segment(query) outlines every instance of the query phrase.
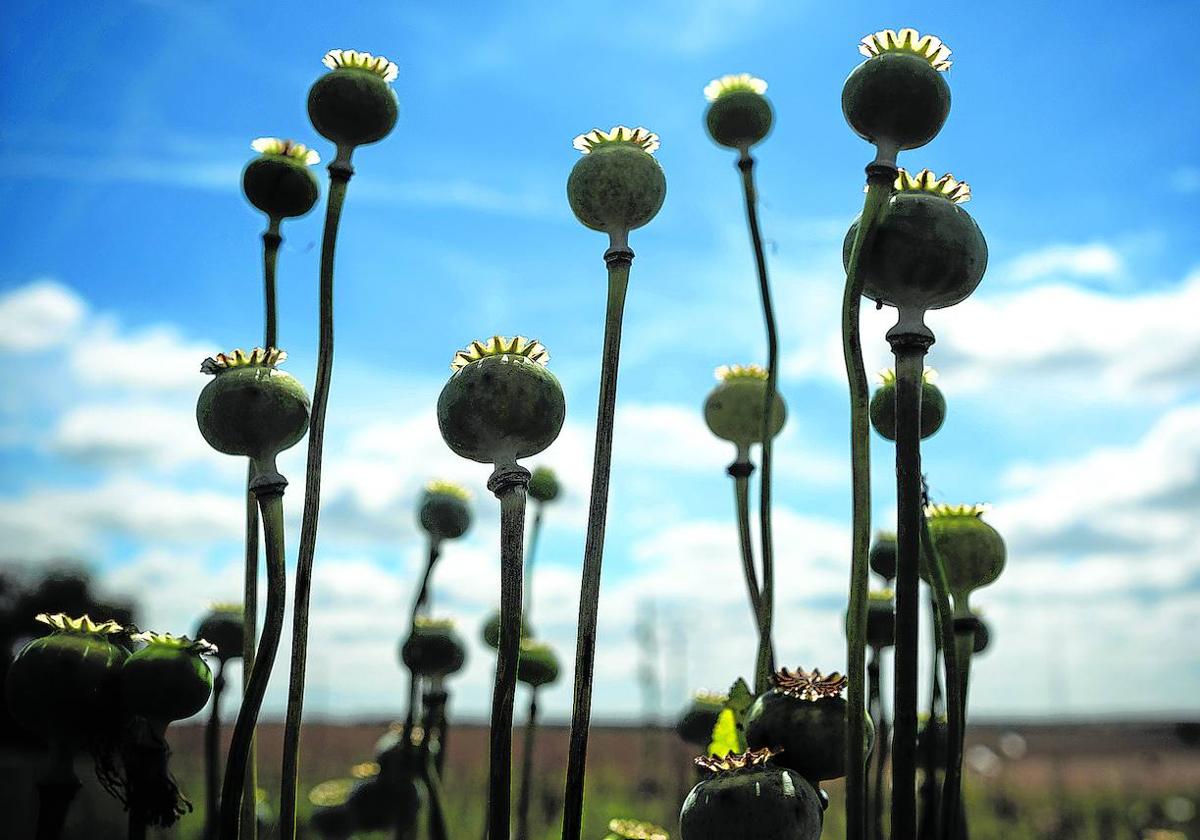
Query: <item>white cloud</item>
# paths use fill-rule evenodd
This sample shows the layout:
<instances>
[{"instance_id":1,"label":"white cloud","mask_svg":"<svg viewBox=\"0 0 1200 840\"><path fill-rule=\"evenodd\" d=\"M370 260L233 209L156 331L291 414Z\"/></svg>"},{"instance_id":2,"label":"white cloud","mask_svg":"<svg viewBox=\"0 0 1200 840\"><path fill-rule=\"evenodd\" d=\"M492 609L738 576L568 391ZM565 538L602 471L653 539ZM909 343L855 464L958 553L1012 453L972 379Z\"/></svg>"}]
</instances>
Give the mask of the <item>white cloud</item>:
<instances>
[{"instance_id":1,"label":"white cloud","mask_svg":"<svg viewBox=\"0 0 1200 840\"><path fill-rule=\"evenodd\" d=\"M73 460L103 467L174 467L191 462L204 462L216 465L233 465L235 460L218 456L204 440L197 427L194 410L187 408L172 408L165 404L141 400L131 403L89 403L68 409L61 417L51 436L50 445L57 452ZM244 473L244 467L239 464L238 470Z\"/></svg>"},{"instance_id":2,"label":"white cloud","mask_svg":"<svg viewBox=\"0 0 1200 840\"><path fill-rule=\"evenodd\" d=\"M28 352L48 349L64 343L83 320L87 307L81 298L72 290L53 280L39 280L7 291L0 296L0 352Z\"/></svg>"},{"instance_id":3,"label":"white cloud","mask_svg":"<svg viewBox=\"0 0 1200 840\"><path fill-rule=\"evenodd\" d=\"M1093 243L1084 245L1057 244L1015 257L1007 267L1007 274L1012 280L1023 283L1045 278L1080 277L1091 277L1108 278L1119 274L1123 268L1122 256L1110 246L1103 243Z\"/></svg>"},{"instance_id":4,"label":"white cloud","mask_svg":"<svg viewBox=\"0 0 1200 840\"><path fill-rule=\"evenodd\" d=\"M207 379L199 373L202 361L217 352L230 350L210 343L186 338L173 326L160 325L134 330L123 329L110 316L94 316L85 333L70 347L69 364L71 373L84 385L103 388L107 391L158 392L198 392Z\"/></svg>"}]
</instances>

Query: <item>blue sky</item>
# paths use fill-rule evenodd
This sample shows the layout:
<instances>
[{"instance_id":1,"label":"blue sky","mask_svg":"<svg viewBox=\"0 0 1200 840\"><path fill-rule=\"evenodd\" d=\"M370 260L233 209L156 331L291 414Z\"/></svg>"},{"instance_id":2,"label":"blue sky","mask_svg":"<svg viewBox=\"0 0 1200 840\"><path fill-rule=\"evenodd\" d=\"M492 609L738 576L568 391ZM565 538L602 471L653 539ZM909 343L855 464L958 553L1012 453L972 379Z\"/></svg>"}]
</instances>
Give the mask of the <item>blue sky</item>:
<instances>
[{"instance_id":1,"label":"blue sky","mask_svg":"<svg viewBox=\"0 0 1200 840\"><path fill-rule=\"evenodd\" d=\"M862 170L872 153L843 123L838 95L865 33L906 24L940 35L952 49L953 112L938 139L900 161L966 178L992 255L988 275L972 300L929 318L939 340L929 355L950 405L946 427L926 446L926 467L938 501L987 502L1011 550L1006 576L975 599L994 624L994 647L974 670L977 715L1166 713L1191 707L1200 685L1200 552L1192 535L1200 488L1200 363L1197 114L1191 104L1200 69L1197 53L1175 48L1188 6L1173 2L1096 17L1092 6L925 4L916 18L895 4L652 2L635 5L474 3L445 12L356 3L332 16L299 7L269 13L229 3L103 3L82 7L17 0L0 39L10 57L0 95L0 351L0 526L7 559L38 563L63 555L91 564L111 589L140 595L147 626L189 632L208 600L238 597L241 465L206 448L191 416L204 356L260 339L260 216L241 199L238 177L255 136L291 137L333 155L307 123L304 97L328 48L367 49L399 63L400 124L387 140L358 151L338 249L337 349L314 610L310 707L314 714L395 714L404 685L394 652L423 549L411 512L418 489L432 477L459 479L475 490L476 528L444 553L436 598L471 638L496 597L496 511L482 466L458 460L440 443L431 409L454 351L476 336L519 333L542 339L569 398L567 428L539 462L558 467L568 492L548 513L534 593L538 630L571 655L604 305L603 238L575 222L563 194L576 134L621 123L656 130L669 193L661 214L631 238L636 257L626 320L595 710L608 718L636 713L634 621L655 603L663 643L664 711L681 706L686 687L721 687L752 666L753 634L736 558L727 447L709 436L699 413L716 365L763 361L764 339L734 160L704 135L702 86L712 77L746 70L769 80L777 127L758 152L762 215L779 315L789 424L778 447L779 654L790 665L842 668L840 624L848 561L847 407L837 344L841 236L861 205ZM291 373L312 382L320 211L283 227L280 333ZM484 712L490 656L476 644L456 702L462 715ZM863 325L869 369L886 366L888 312L866 312ZM890 450L874 440L876 520L891 524ZM302 505L303 446L283 458L293 520ZM551 715L569 712L569 676L545 697ZM283 674L268 693L267 714L283 708Z\"/></svg>"}]
</instances>

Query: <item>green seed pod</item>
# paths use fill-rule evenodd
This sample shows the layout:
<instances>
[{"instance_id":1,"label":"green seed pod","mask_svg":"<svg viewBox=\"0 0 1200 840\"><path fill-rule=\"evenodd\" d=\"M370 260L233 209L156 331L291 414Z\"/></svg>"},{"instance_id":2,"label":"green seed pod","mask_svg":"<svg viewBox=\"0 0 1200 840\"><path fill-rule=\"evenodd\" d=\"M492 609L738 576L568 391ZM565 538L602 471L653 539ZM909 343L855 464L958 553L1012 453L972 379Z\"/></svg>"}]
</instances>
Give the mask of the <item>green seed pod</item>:
<instances>
[{"instance_id":1,"label":"green seed pod","mask_svg":"<svg viewBox=\"0 0 1200 840\"><path fill-rule=\"evenodd\" d=\"M350 793L356 783L353 778L339 778L324 781L316 785L309 791L308 796L312 809L308 825L317 832L318 836L327 840L343 840L350 837L354 832L354 817L347 803Z\"/></svg>"},{"instance_id":2,"label":"green seed pod","mask_svg":"<svg viewBox=\"0 0 1200 840\"><path fill-rule=\"evenodd\" d=\"M979 654L986 650L990 642L990 631L988 625L975 613L965 616L956 616L953 621L953 625L955 634L971 634L973 638L972 653Z\"/></svg>"},{"instance_id":3,"label":"green seed pod","mask_svg":"<svg viewBox=\"0 0 1200 840\"><path fill-rule=\"evenodd\" d=\"M677 733L683 741L705 750L712 741L712 734L720 713L728 700L728 695L703 691L699 691L693 695L692 703L682 714L675 727Z\"/></svg>"},{"instance_id":4,"label":"green seed pod","mask_svg":"<svg viewBox=\"0 0 1200 840\"><path fill-rule=\"evenodd\" d=\"M445 619L431 619L418 617L411 633L401 646L401 660L414 674L432 678L442 678L461 669L465 663L466 653L462 640L455 631L453 621Z\"/></svg>"},{"instance_id":5,"label":"green seed pod","mask_svg":"<svg viewBox=\"0 0 1200 840\"><path fill-rule=\"evenodd\" d=\"M720 145L745 151L765 138L771 130L773 119L772 107L764 95L767 86L766 82L746 74L737 74L715 79L705 87L704 94L710 103L706 116L706 124L709 135Z\"/></svg>"},{"instance_id":6,"label":"green seed pod","mask_svg":"<svg viewBox=\"0 0 1200 840\"><path fill-rule=\"evenodd\" d=\"M459 485L446 481L435 480L429 483L422 494L418 509L418 520L421 527L435 540L460 538L469 528L472 520L470 502L471 497L469 492Z\"/></svg>"},{"instance_id":7,"label":"green seed pod","mask_svg":"<svg viewBox=\"0 0 1200 840\"><path fill-rule=\"evenodd\" d=\"M956 610L964 608L971 592L996 580L1004 569L1006 558L1006 548L1001 535L981 518L987 507L982 505L931 505L927 510L930 536L944 566L950 592L954 598Z\"/></svg>"},{"instance_id":8,"label":"green seed pod","mask_svg":"<svg viewBox=\"0 0 1200 840\"><path fill-rule=\"evenodd\" d=\"M392 131L398 117L398 101L389 83L397 78L398 70L395 64L382 57L352 50L330 50L322 61L331 71L318 79L308 93L308 113L313 126L323 136L340 147L354 147L379 141Z\"/></svg>"},{"instance_id":9,"label":"green seed pod","mask_svg":"<svg viewBox=\"0 0 1200 840\"><path fill-rule=\"evenodd\" d=\"M680 813L680 840L819 840L823 825L823 807L813 785L796 772L779 764L779 754L769 748L723 757L698 757L694 763L714 774L697 784L687 796Z\"/></svg>"},{"instance_id":10,"label":"green seed pod","mask_svg":"<svg viewBox=\"0 0 1200 840\"><path fill-rule=\"evenodd\" d=\"M553 649L547 644L528 639L522 639L520 643L520 651L517 670L517 680L535 689L553 683L558 679L560 667L558 658Z\"/></svg>"},{"instance_id":11,"label":"green seed pod","mask_svg":"<svg viewBox=\"0 0 1200 840\"><path fill-rule=\"evenodd\" d=\"M868 592L866 635L866 641L869 646L877 650L894 645L895 621L895 613L894 592L889 589Z\"/></svg>"},{"instance_id":12,"label":"green seed pod","mask_svg":"<svg viewBox=\"0 0 1200 840\"><path fill-rule=\"evenodd\" d=\"M250 145L261 155L251 160L243 171L242 182L244 194L251 204L274 220L305 215L314 207L319 195L318 181L309 167L319 162L319 154L304 145L276 138L258 138Z\"/></svg>"},{"instance_id":13,"label":"green seed pod","mask_svg":"<svg viewBox=\"0 0 1200 840\"><path fill-rule=\"evenodd\" d=\"M486 645L493 649L497 649L499 641L500 615L497 610L488 616L481 628L481 638ZM520 632L520 639L524 640L532 638L532 630L522 614Z\"/></svg>"},{"instance_id":14,"label":"green seed pod","mask_svg":"<svg viewBox=\"0 0 1200 840\"><path fill-rule=\"evenodd\" d=\"M575 139L574 147L583 153L568 176L567 195L571 208L581 223L592 229L621 236L648 223L657 214L665 198L666 187L665 176L661 167L651 154L659 147L659 137L643 128L630 129L623 126L617 126L607 133L597 128Z\"/></svg>"},{"instance_id":15,"label":"green seed pod","mask_svg":"<svg viewBox=\"0 0 1200 840\"><path fill-rule=\"evenodd\" d=\"M439 427L444 440L457 455L483 463L507 464L543 451L557 438L565 417L565 400L560 383L546 367L550 355L540 343L518 336L511 339L496 335L486 342L474 341L468 348L457 353L452 364L453 373L440 394L437 407Z\"/></svg>"},{"instance_id":16,"label":"green seed pod","mask_svg":"<svg viewBox=\"0 0 1200 840\"><path fill-rule=\"evenodd\" d=\"M868 561L871 569L888 581L894 580L896 576L897 556L897 539L895 534L890 532L878 532L869 550Z\"/></svg>"},{"instance_id":17,"label":"green seed pod","mask_svg":"<svg viewBox=\"0 0 1200 840\"><path fill-rule=\"evenodd\" d=\"M817 669L809 673L799 668L795 673L783 668L773 676L774 688L759 696L745 717L746 742L751 749L782 748L782 754L774 759L776 763L794 770L814 784L822 780L845 776L846 727L846 700L841 696L846 684L846 678L835 673L825 677ZM874 733L871 718L864 713L868 741L864 757L869 754Z\"/></svg>"},{"instance_id":18,"label":"green seed pod","mask_svg":"<svg viewBox=\"0 0 1200 840\"><path fill-rule=\"evenodd\" d=\"M134 640L147 643L144 647L133 654L125 661L121 671L121 691L124 708L129 712L162 724L190 717L204 708L212 691L212 674L202 656L216 653L215 648L206 641L149 632L134 634Z\"/></svg>"},{"instance_id":19,"label":"green seed pod","mask_svg":"<svg viewBox=\"0 0 1200 840\"><path fill-rule=\"evenodd\" d=\"M847 122L860 137L878 146L887 159L894 161L896 151L921 147L931 141L941 129L948 115L951 102L950 90L942 74L952 64L947 59L951 51L934 35L921 36L913 29L902 29L898 32L885 30L865 36L859 49L868 59L853 70L844 84L842 95L842 110Z\"/></svg>"},{"instance_id":20,"label":"green seed pod","mask_svg":"<svg viewBox=\"0 0 1200 840\"><path fill-rule=\"evenodd\" d=\"M754 364L717 367L715 374L719 384L711 391L705 402L704 415L707 424L716 437L735 443L741 450L762 441L763 413L768 372L763 368ZM770 430L773 438L779 434L786 420L786 406L780 394L776 391Z\"/></svg>"},{"instance_id":21,"label":"green seed pod","mask_svg":"<svg viewBox=\"0 0 1200 840\"><path fill-rule=\"evenodd\" d=\"M553 501L557 498L560 492L560 486L554 471L548 467L540 466L533 470L527 489L529 497L541 503L545 503Z\"/></svg>"},{"instance_id":22,"label":"green seed pod","mask_svg":"<svg viewBox=\"0 0 1200 840\"><path fill-rule=\"evenodd\" d=\"M876 432L889 441L895 441L895 383L896 379L894 370L888 369L880 374L882 384L872 397L869 408L870 420ZM927 439L937 432L945 422L946 402L941 390L932 382L936 376L932 368L926 367L923 371L920 438Z\"/></svg>"},{"instance_id":23,"label":"green seed pod","mask_svg":"<svg viewBox=\"0 0 1200 840\"><path fill-rule=\"evenodd\" d=\"M977 224L960 205L970 199L970 186L948 174L938 178L927 168L914 177L901 168L892 195L867 250L863 255L864 295L873 300L904 310L923 311L947 307L962 301L972 293L981 281L987 265L988 253L986 242ZM844 239L843 260L847 267L858 224L857 218Z\"/></svg>"},{"instance_id":24,"label":"green seed pod","mask_svg":"<svg viewBox=\"0 0 1200 840\"><path fill-rule=\"evenodd\" d=\"M113 640L125 630L113 621L95 623L87 615L73 619L61 614L39 614L35 619L54 628L50 634L29 642L20 652L9 667L5 687L9 710L21 725L45 738L83 744L97 734L114 726L116 678L129 653Z\"/></svg>"},{"instance_id":25,"label":"green seed pod","mask_svg":"<svg viewBox=\"0 0 1200 840\"><path fill-rule=\"evenodd\" d=\"M286 357L284 350L258 348L248 355L240 350L206 359L200 370L214 377L199 394L196 412L199 428L206 441L215 449L225 454L247 456L263 471L274 471L274 460L277 454L298 442L307 431L310 402L304 387L293 377L276 368Z\"/></svg>"},{"instance_id":26,"label":"green seed pod","mask_svg":"<svg viewBox=\"0 0 1200 840\"><path fill-rule=\"evenodd\" d=\"M670 840L669 833L662 827L652 823L631 819L611 819L608 825L608 833L603 840Z\"/></svg>"},{"instance_id":27,"label":"green seed pod","mask_svg":"<svg viewBox=\"0 0 1200 840\"><path fill-rule=\"evenodd\" d=\"M210 610L201 621L196 631L196 637L204 640L215 646L217 657L223 662L242 657L244 636L243 609L242 604L230 603L218 603L211 606Z\"/></svg>"},{"instance_id":28,"label":"green seed pod","mask_svg":"<svg viewBox=\"0 0 1200 840\"><path fill-rule=\"evenodd\" d=\"M398 829L403 814L403 827L414 828L421 810L422 796L416 777L408 775L387 782L379 775L373 775L355 785L348 796L347 805L354 817L354 824L357 831L380 831Z\"/></svg>"}]
</instances>

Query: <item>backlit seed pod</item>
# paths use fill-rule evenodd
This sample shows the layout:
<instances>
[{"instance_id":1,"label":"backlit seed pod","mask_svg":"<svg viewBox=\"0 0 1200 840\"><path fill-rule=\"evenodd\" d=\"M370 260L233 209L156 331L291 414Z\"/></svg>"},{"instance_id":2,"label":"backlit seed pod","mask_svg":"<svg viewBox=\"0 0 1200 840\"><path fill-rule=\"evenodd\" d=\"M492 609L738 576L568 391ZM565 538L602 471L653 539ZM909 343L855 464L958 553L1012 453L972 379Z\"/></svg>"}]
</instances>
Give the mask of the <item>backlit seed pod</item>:
<instances>
[{"instance_id":1,"label":"backlit seed pod","mask_svg":"<svg viewBox=\"0 0 1200 840\"><path fill-rule=\"evenodd\" d=\"M318 181L310 168L321 160L317 152L293 141L274 138L260 138L253 141L252 147L260 155L251 160L243 171L242 182L244 194L251 204L271 218L277 220L305 215L314 207L319 195Z\"/></svg>"},{"instance_id":2,"label":"backlit seed pod","mask_svg":"<svg viewBox=\"0 0 1200 840\"><path fill-rule=\"evenodd\" d=\"M395 778L384 779L376 767L376 773L368 775L352 787L345 804L352 812L355 830L360 832L408 829L414 828L422 808L422 795L417 775L403 774Z\"/></svg>"},{"instance_id":3,"label":"backlit seed pod","mask_svg":"<svg viewBox=\"0 0 1200 840\"><path fill-rule=\"evenodd\" d=\"M924 146L937 135L947 118L951 102L950 90L942 73L952 65L948 58L951 52L937 37L930 35L921 36L913 29L879 31L863 38L859 50L868 59L853 70L844 84L842 95L842 110L847 122L860 137L878 146L887 159L893 160L897 151Z\"/></svg>"},{"instance_id":4,"label":"backlit seed pod","mask_svg":"<svg viewBox=\"0 0 1200 840\"><path fill-rule=\"evenodd\" d=\"M49 634L28 643L13 661L8 671L5 687L9 710L22 726L46 738L81 744L116 724L107 718L117 713L117 676L129 653L114 641L125 630L113 621L96 623L88 615L73 619L61 613L52 615L40 614L35 619L53 628Z\"/></svg>"},{"instance_id":5,"label":"backlit seed pod","mask_svg":"<svg viewBox=\"0 0 1200 840\"><path fill-rule=\"evenodd\" d=\"M870 420L876 432L889 441L895 441L895 385L896 379L894 370L888 369L880 373L881 384L872 397L869 408ZM942 392L934 383L937 373L931 368L926 367L923 371L920 437L924 439L929 438L941 428L945 420L946 402Z\"/></svg>"},{"instance_id":6,"label":"backlit seed pod","mask_svg":"<svg viewBox=\"0 0 1200 840\"><path fill-rule=\"evenodd\" d=\"M475 341L467 348L457 353L451 366L453 373L440 394L437 407L439 428L447 445L459 456L483 463L508 464L543 451L557 438L565 417L565 401L561 385L546 366L550 355L539 342L519 336L512 338L495 336L487 341Z\"/></svg>"},{"instance_id":7,"label":"backlit seed pod","mask_svg":"<svg viewBox=\"0 0 1200 840\"><path fill-rule=\"evenodd\" d=\"M417 617L411 632L401 647L401 660L416 675L434 678L441 678L460 670L465 663L466 653L462 640L454 629L454 624L452 620Z\"/></svg>"},{"instance_id":8,"label":"backlit seed pod","mask_svg":"<svg viewBox=\"0 0 1200 840\"><path fill-rule=\"evenodd\" d=\"M728 695L704 691L694 693L691 703L678 720L675 729L680 738L687 743L706 749L712 741L712 734L720 713L728 700Z\"/></svg>"},{"instance_id":9,"label":"backlit seed pod","mask_svg":"<svg viewBox=\"0 0 1200 840\"><path fill-rule=\"evenodd\" d=\"M938 178L927 168L913 177L901 168L895 184L896 191L891 197L862 260L865 297L903 310L924 311L951 306L963 300L973 292L983 277L988 262L988 248L979 227L961 205L970 199L970 187L947 174ZM858 224L856 219L844 239L843 260L847 267Z\"/></svg>"},{"instance_id":10,"label":"backlit seed pod","mask_svg":"<svg viewBox=\"0 0 1200 840\"><path fill-rule=\"evenodd\" d=\"M535 689L553 683L558 679L560 669L558 657L549 645L529 639L522 639L520 643L520 651L517 670L517 680Z\"/></svg>"},{"instance_id":11,"label":"backlit seed pod","mask_svg":"<svg viewBox=\"0 0 1200 840\"><path fill-rule=\"evenodd\" d=\"M411 741L406 744L405 727L402 723L392 723L385 734L377 740L374 750L376 762L380 769L380 774L389 779L397 775L419 775L423 770L421 751L426 735L426 730L417 724L412 728ZM429 755L436 757L440 751L440 745L435 733L431 738L427 748Z\"/></svg>"},{"instance_id":12,"label":"backlit seed pod","mask_svg":"<svg viewBox=\"0 0 1200 840\"><path fill-rule=\"evenodd\" d=\"M611 819L608 825L608 833L603 840L670 840L669 834L665 828L652 823L631 819Z\"/></svg>"},{"instance_id":13,"label":"backlit seed pod","mask_svg":"<svg viewBox=\"0 0 1200 840\"><path fill-rule=\"evenodd\" d=\"M890 582L896 578L897 553L897 539L895 534L890 532L878 532L869 550L868 560L870 569Z\"/></svg>"},{"instance_id":14,"label":"backlit seed pod","mask_svg":"<svg viewBox=\"0 0 1200 840\"><path fill-rule=\"evenodd\" d=\"M988 508L983 505L931 505L926 510L931 538L944 566L949 590L955 601L956 612L963 609L971 592L996 580L1003 571L1006 560L1006 547L1000 534L981 518Z\"/></svg>"},{"instance_id":15,"label":"backlit seed pod","mask_svg":"<svg viewBox=\"0 0 1200 840\"><path fill-rule=\"evenodd\" d=\"M972 653L979 654L986 650L990 642L990 631L987 624L976 614L954 617L953 624L955 634L972 635L973 639Z\"/></svg>"},{"instance_id":16,"label":"backlit seed pod","mask_svg":"<svg viewBox=\"0 0 1200 840\"><path fill-rule=\"evenodd\" d=\"M192 716L204 708L212 691L212 674L202 656L216 653L215 648L205 640L192 640L185 636L142 632L132 636L135 641L144 642L145 646L131 655L121 669L121 692L124 709L163 725Z\"/></svg>"},{"instance_id":17,"label":"backlit seed pod","mask_svg":"<svg viewBox=\"0 0 1200 840\"><path fill-rule=\"evenodd\" d=\"M499 639L500 615L498 611L488 615L481 629L481 638L486 645L493 649L498 649ZM520 639L524 640L531 638L531 628L522 615L520 631Z\"/></svg>"},{"instance_id":18,"label":"backlit seed pod","mask_svg":"<svg viewBox=\"0 0 1200 840\"><path fill-rule=\"evenodd\" d=\"M680 840L819 840L823 824L823 808L813 785L799 774L779 763L781 755L769 748L723 757L696 758L694 763L713 774L697 784L687 796L680 813Z\"/></svg>"},{"instance_id":19,"label":"backlit seed pod","mask_svg":"<svg viewBox=\"0 0 1200 840\"><path fill-rule=\"evenodd\" d=\"M244 636L243 609L242 604L230 603L218 603L212 605L209 611L202 619L196 630L196 637L205 640L216 648L216 656L223 662L242 657Z\"/></svg>"},{"instance_id":20,"label":"backlit seed pod","mask_svg":"<svg viewBox=\"0 0 1200 840\"><path fill-rule=\"evenodd\" d=\"M710 393L705 402L704 413L706 424L716 436L734 443L741 449L762 441L764 406L768 373L764 367L753 365L735 365L718 367L715 372L718 384ZM771 437L777 436L786 421L786 406L781 396L776 391L770 426Z\"/></svg>"},{"instance_id":21,"label":"backlit seed pod","mask_svg":"<svg viewBox=\"0 0 1200 840\"><path fill-rule=\"evenodd\" d=\"M542 503L554 501L560 493L560 486L554 471L548 467L540 466L532 471L527 491L530 498Z\"/></svg>"},{"instance_id":22,"label":"backlit seed pod","mask_svg":"<svg viewBox=\"0 0 1200 840\"><path fill-rule=\"evenodd\" d=\"M782 748L783 752L774 761L795 771L815 784L822 780L845 776L846 728L846 701L842 695L847 683L846 678L836 673L825 676L818 670L811 671L782 669L771 677L775 687L759 696L745 717L746 741L752 750L767 747ZM874 733L871 717L864 715L867 738L865 757L870 751Z\"/></svg>"},{"instance_id":23,"label":"backlit seed pod","mask_svg":"<svg viewBox=\"0 0 1200 840\"><path fill-rule=\"evenodd\" d=\"M647 224L657 213L665 200L666 185L664 172L652 154L659 146L659 137L642 127L631 129L621 125L607 132L596 129L575 138L574 147L584 154L574 166L568 178L567 193L570 206L581 223L595 230L621 235Z\"/></svg>"},{"instance_id":24,"label":"backlit seed pod","mask_svg":"<svg viewBox=\"0 0 1200 840\"><path fill-rule=\"evenodd\" d=\"M418 508L418 520L421 527L435 540L460 538L469 529L471 522L470 494L465 488L451 482L436 480L427 485L421 497Z\"/></svg>"},{"instance_id":25,"label":"backlit seed pod","mask_svg":"<svg viewBox=\"0 0 1200 840\"><path fill-rule=\"evenodd\" d=\"M353 779L333 779L319 783L307 794L312 808L308 825L324 840L344 840L352 835L355 829L353 815L347 804L349 794L355 783Z\"/></svg>"},{"instance_id":26,"label":"backlit seed pod","mask_svg":"<svg viewBox=\"0 0 1200 840\"><path fill-rule=\"evenodd\" d=\"M868 594L868 602L866 632L867 644L877 650L894 645L895 632L895 609L894 594L891 589L872 591Z\"/></svg>"},{"instance_id":27,"label":"backlit seed pod","mask_svg":"<svg viewBox=\"0 0 1200 840\"><path fill-rule=\"evenodd\" d=\"M773 119L772 107L764 95L767 85L765 81L744 73L712 80L704 89L704 93L710 104L706 114L706 127L713 140L720 145L741 150L747 150L765 138L771 130Z\"/></svg>"},{"instance_id":28,"label":"backlit seed pod","mask_svg":"<svg viewBox=\"0 0 1200 840\"><path fill-rule=\"evenodd\" d=\"M352 50L330 50L323 59L323 64L331 70L315 82L308 93L308 113L313 126L323 136L340 147L353 147L377 142L389 134L396 122L398 114L398 102L390 83L398 77L397 65L383 57Z\"/></svg>"}]
</instances>

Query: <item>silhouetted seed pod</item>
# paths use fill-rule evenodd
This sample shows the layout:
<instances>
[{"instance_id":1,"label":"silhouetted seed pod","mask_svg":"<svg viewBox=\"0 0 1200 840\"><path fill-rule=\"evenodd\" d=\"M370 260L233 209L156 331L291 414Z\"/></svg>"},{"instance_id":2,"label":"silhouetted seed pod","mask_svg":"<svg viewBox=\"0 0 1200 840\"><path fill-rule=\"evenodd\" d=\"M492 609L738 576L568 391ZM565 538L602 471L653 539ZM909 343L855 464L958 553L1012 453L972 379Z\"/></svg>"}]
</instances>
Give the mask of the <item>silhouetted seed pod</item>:
<instances>
[{"instance_id":1,"label":"silhouetted seed pod","mask_svg":"<svg viewBox=\"0 0 1200 840\"><path fill-rule=\"evenodd\" d=\"M648 223L657 213L663 204L666 189L665 174L652 154L659 147L659 137L643 128L616 126L608 132L597 129L575 138L574 146L584 154L575 164L568 178L567 193L570 206L580 222L591 229L612 233L627 233Z\"/></svg>"},{"instance_id":2,"label":"silhouetted seed pod","mask_svg":"<svg viewBox=\"0 0 1200 840\"><path fill-rule=\"evenodd\" d=\"M889 369L881 373L882 384L875 392L870 402L869 411L871 423L876 432L889 441L895 441L895 372ZM937 432L944 423L946 411L946 402L941 390L932 382L936 375L931 368L925 368L922 380L921 420L920 433L921 439L927 439Z\"/></svg>"},{"instance_id":3,"label":"silhouetted seed pod","mask_svg":"<svg viewBox=\"0 0 1200 840\"><path fill-rule=\"evenodd\" d=\"M398 114L398 102L390 83L398 77L397 66L383 57L352 50L330 50L322 61L331 70L313 84L308 95L308 113L313 126L324 137L341 147L353 147L377 142L389 134L396 122Z\"/></svg>"},{"instance_id":4,"label":"silhouetted seed pod","mask_svg":"<svg viewBox=\"0 0 1200 840\"><path fill-rule=\"evenodd\" d=\"M319 162L319 154L302 144L276 138L260 138L253 141L252 148L261 154L249 162L243 171L242 180L243 192L250 203L269 217L276 220L306 215L313 208L319 196L318 182L310 167Z\"/></svg>"},{"instance_id":5,"label":"silhouetted seed pod","mask_svg":"<svg viewBox=\"0 0 1200 840\"><path fill-rule=\"evenodd\" d=\"M680 840L818 840L822 830L824 809L812 784L796 772L778 763L779 755L769 748L721 758L711 757L698 758L695 763L714 774L695 785L683 804L680 816Z\"/></svg>"},{"instance_id":6,"label":"silhouetted seed pod","mask_svg":"<svg viewBox=\"0 0 1200 840\"><path fill-rule=\"evenodd\" d=\"M768 84L764 81L746 74L736 74L713 80L704 89L705 96L710 103L705 118L707 130L711 138L720 145L745 151L764 139L770 132L773 122L773 109L764 94Z\"/></svg>"},{"instance_id":7,"label":"silhouetted seed pod","mask_svg":"<svg viewBox=\"0 0 1200 840\"><path fill-rule=\"evenodd\" d=\"M470 502L470 493L464 488L451 482L443 481L431 481L422 493L418 507L418 520L422 528L432 537L439 540L460 538L469 528L472 520Z\"/></svg>"}]
</instances>

